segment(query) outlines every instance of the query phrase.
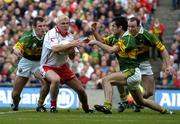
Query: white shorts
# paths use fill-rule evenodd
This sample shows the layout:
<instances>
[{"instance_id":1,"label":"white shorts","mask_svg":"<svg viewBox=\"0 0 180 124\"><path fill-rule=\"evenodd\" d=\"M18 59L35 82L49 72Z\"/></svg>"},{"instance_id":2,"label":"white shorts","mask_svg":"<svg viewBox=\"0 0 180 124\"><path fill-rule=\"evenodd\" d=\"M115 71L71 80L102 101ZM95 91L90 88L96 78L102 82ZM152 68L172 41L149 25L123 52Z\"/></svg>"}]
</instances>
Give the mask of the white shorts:
<instances>
[{"instance_id":1,"label":"white shorts","mask_svg":"<svg viewBox=\"0 0 180 124\"><path fill-rule=\"evenodd\" d=\"M30 76L38 70L39 70L40 64L40 62L38 61L32 61L27 59L23 57L22 57L18 64L16 75L29 78Z\"/></svg>"},{"instance_id":2,"label":"white shorts","mask_svg":"<svg viewBox=\"0 0 180 124\"><path fill-rule=\"evenodd\" d=\"M142 75L153 75L152 67L149 61L143 61L145 62L141 62L139 66L139 70L140 69Z\"/></svg>"},{"instance_id":3,"label":"white shorts","mask_svg":"<svg viewBox=\"0 0 180 124\"><path fill-rule=\"evenodd\" d=\"M129 90L132 90L139 89L139 85L142 80L142 78L141 73L139 68L135 68L135 71L133 75L127 78L127 85Z\"/></svg>"}]
</instances>

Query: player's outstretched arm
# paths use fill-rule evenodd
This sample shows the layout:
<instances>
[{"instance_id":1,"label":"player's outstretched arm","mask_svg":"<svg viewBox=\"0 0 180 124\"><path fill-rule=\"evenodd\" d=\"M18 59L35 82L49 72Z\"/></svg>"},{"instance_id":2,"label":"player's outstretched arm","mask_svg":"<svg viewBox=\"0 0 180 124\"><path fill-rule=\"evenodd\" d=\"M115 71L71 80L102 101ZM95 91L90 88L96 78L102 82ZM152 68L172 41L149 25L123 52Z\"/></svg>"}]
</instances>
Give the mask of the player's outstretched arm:
<instances>
[{"instance_id":1,"label":"player's outstretched arm","mask_svg":"<svg viewBox=\"0 0 180 124\"><path fill-rule=\"evenodd\" d=\"M75 40L66 44L59 44L52 46L52 50L55 52L62 52L72 48L80 46L82 44L78 41L80 40Z\"/></svg>"},{"instance_id":2,"label":"player's outstretched arm","mask_svg":"<svg viewBox=\"0 0 180 124\"><path fill-rule=\"evenodd\" d=\"M104 50L109 53L114 53L118 51L119 51L119 47L117 45L111 46L105 44L96 40L92 40L87 44L92 45L97 45L98 46Z\"/></svg>"}]
</instances>

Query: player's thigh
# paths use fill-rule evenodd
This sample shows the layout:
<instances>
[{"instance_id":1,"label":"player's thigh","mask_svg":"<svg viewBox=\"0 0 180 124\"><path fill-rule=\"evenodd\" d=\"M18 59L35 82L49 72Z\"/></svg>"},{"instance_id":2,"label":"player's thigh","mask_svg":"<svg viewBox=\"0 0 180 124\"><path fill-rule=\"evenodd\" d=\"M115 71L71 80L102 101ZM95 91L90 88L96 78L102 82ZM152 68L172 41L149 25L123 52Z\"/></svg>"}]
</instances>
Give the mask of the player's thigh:
<instances>
[{"instance_id":1,"label":"player's thigh","mask_svg":"<svg viewBox=\"0 0 180 124\"><path fill-rule=\"evenodd\" d=\"M61 79L59 75L54 71L52 70L48 70L45 75L46 80L49 82L59 82L60 84L60 79Z\"/></svg>"},{"instance_id":2,"label":"player's thigh","mask_svg":"<svg viewBox=\"0 0 180 124\"><path fill-rule=\"evenodd\" d=\"M155 88L155 81L153 75L143 75L142 78L142 83L143 87L147 90L154 90Z\"/></svg>"},{"instance_id":3,"label":"player's thigh","mask_svg":"<svg viewBox=\"0 0 180 124\"><path fill-rule=\"evenodd\" d=\"M113 85L125 85L126 83L126 75L121 72L117 72L110 74L103 78L103 83L111 83Z\"/></svg>"},{"instance_id":4,"label":"player's thigh","mask_svg":"<svg viewBox=\"0 0 180 124\"><path fill-rule=\"evenodd\" d=\"M41 75L39 68L34 74L35 78L39 80L42 86L43 85L48 85L50 83L44 78L43 77L42 73Z\"/></svg>"}]
</instances>

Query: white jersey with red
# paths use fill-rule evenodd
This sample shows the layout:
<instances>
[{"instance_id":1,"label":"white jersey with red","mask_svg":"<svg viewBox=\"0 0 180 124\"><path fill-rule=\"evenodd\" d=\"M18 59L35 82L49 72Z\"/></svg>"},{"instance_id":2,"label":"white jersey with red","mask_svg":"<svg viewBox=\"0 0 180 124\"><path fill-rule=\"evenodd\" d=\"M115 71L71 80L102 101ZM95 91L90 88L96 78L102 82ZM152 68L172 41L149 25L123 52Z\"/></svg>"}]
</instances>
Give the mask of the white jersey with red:
<instances>
[{"instance_id":1,"label":"white jersey with red","mask_svg":"<svg viewBox=\"0 0 180 124\"><path fill-rule=\"evenodd\" d=\"M69 33L70 34L68 34L64 37L59 33L57 28L56 27L52 29L47 32L45 36L43 45L41 59L40 64L41 66L46 65L53 66L57 67L55 66L60 66L68 61L68 55L64 53L65 54L60 54L57 52L53 52L52 50L52 46L54 46L60 44L60 42L67 41L72 41L73 39L73 35Z\"/></svg>"},{"instance_id":2,"label":"white jersey with red","mask_svg":"<svg viewBox=\"0 0 180 124\"><path fill-rule=\"evenodd\" d=\"M40 63L41 67L41 72L44 78L45 76L45 75L48 70L52 70L57 73L60 77L62 81L66 81L71 79L75 77L75 76L74 72L70 69L67 63L68 63L68 59L69 59L67 54L66 53L62 54L64 53L59 54L58 52L54 52L52 49L52 46L60 44L60 42L67 41L72 41L73 39L73 38L72 34L68 34L64 37L60 34L57 28L55 27L47 32L45 36L43 45L41 59Z\"/></svg>"}]
</instances>

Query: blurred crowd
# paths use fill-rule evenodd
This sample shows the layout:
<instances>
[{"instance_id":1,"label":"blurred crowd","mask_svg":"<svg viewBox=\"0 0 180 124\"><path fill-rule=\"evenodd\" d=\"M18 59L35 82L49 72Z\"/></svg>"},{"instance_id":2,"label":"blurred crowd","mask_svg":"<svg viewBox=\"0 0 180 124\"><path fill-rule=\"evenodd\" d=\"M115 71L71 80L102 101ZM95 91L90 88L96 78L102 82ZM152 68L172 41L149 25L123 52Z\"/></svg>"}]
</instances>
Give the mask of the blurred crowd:
<instances>
[{"instance_id":1,"label":"blurred crowd","mask_svg":"<svg viewBox=\"0 0 180 124\"><path fill-rule=\"evenodd\" d=\"M41 16L45 18L47 26L47 30L55 26L57 17L62 14L67 14L70 18L70 30L75 36L75 38L92 37L90 26L93 22L98 22L98 31L102 36L106 36L110 34L111 30L110 23L114 16L125 16L128 18L135 16L139 18L143 26L148 30L153 33L163 42L163 35L165 28L158 18L154 18L154 13L158 5L158 0L0 0L0 67L0 84L11 85L14 80L18 58L12 54L13 47L14 45L25 31L30 30L32 25L32 20L34 17ZM73 61L70 62L70 65L77 75L85 88L101 88L101 79L108 74L114 72L118 70L118 64L116 58L114 54L109 55L96 46L89 46L83 42L83 47L79 47L79 54L77 54ZM170 53L171 55L172 63L178 74L171 76L171 82L169 83L169 77L162 71L160 75L161 85L164 86L180 87L180 69L179 65L180 47L177 41L180 40L180 22L178 22L178 26L175 32L173 39L174 41L172 45ZM36 85L40 85L38 81L32 76L27 85L30 86ZM155 50L152 50L152 57L160 57L160 55L156 54ZM167 79L168 81L164 81Z\"/></svg>"}]
</instances>

